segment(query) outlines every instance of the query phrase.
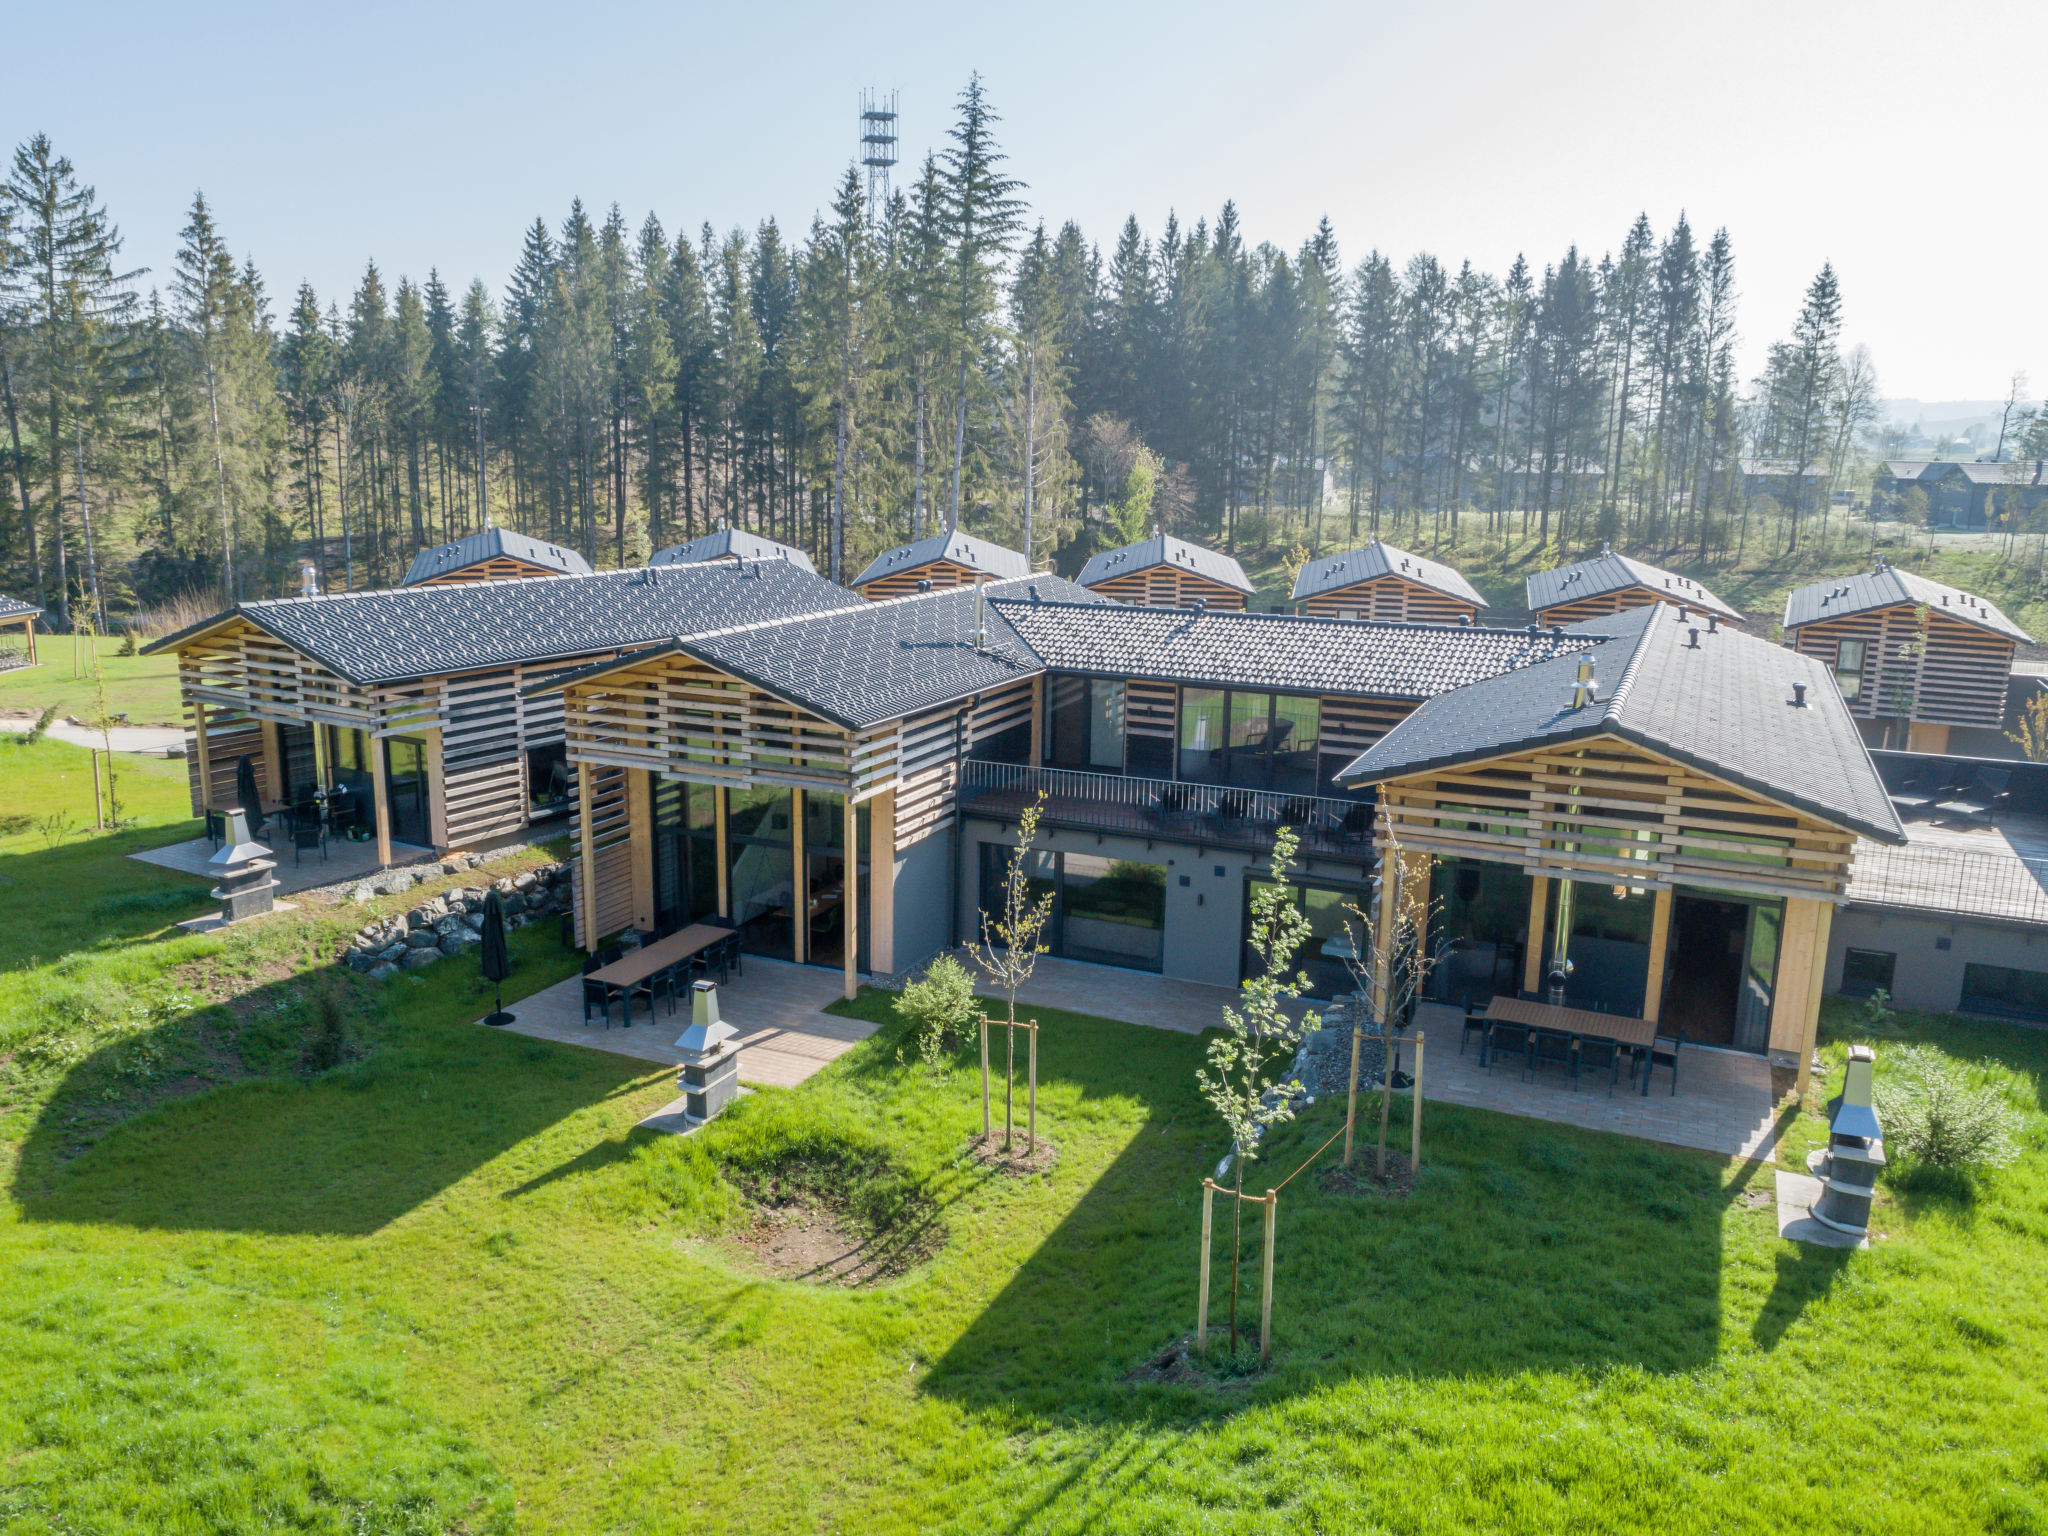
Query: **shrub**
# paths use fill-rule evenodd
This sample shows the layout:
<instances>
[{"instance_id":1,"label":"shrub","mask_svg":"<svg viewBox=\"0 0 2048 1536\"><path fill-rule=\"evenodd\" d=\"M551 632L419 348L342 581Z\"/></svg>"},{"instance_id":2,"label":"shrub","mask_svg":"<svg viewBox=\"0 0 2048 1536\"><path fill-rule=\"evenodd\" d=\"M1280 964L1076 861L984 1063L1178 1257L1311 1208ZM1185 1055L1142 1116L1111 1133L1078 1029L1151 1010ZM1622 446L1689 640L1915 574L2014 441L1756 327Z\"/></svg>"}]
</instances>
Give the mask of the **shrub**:
<instances>
[{"instance_id":1,"label":"shrub","mask_svg":"<svg viewBox=\"0 0 2048 1536\"><path fill-rule=\"evenodd\" d=\"M116 654L121 657L135 657L138 653L138 649L135 632L132 626L124 631L122 642L118 648Z\"/></svg>"},{"instance_id":2,"label":"shrub","mask_svg":"<svg viewBox=\"0 0 2048 1536\"><path fill-rule=\"evenodd\" d=\"M348 1048L345 1008L339 989L329 983L315 988L312 998L307 1031L300 1057L301 1068L308 1073L324 1072L338 1066L346 1059Z\"/></svg>"},{"instance_id":3,"label":"shrub","mask_svg":"<svg viewBox=\"0 0 2048 1536\"><path fill-rule=\"evenodd\" d=\"M25 737L26 744L32 745L42 740L57 716L59 708L55 705L51 705L42 710Z\"/></svg>"},{"instance_id":4,"label":"shrub","mask_svg":"<svg viewBox=\"0 0 2048 1536\"><path fill-rule=\"evenodd\" d=\"M1908 1045L1889 1053L1881 1076L1873 1086L1874 1105L1884 1129L1887 1147L1918 1163L1944 1169L1996 1168L2017 1156L2018 1117L2009 1104L2003 1085L1983 1074L1972 1074L1932 1046Z\"/></svg>"},{"instance_id":5,"label":"shrub","mask_svg":"<svg viewBox=\"0 0 2048 1536\"><path fill-rule=\"evenodd\" d=\"M978 1013L971 974L952 955L941 955L926 968L922 976L904 986L894 1005L896 1012L912 1025L919 1054L930 1071L937 1072L946 1053L958 1043Z\"/></svg>"}]
</instances>

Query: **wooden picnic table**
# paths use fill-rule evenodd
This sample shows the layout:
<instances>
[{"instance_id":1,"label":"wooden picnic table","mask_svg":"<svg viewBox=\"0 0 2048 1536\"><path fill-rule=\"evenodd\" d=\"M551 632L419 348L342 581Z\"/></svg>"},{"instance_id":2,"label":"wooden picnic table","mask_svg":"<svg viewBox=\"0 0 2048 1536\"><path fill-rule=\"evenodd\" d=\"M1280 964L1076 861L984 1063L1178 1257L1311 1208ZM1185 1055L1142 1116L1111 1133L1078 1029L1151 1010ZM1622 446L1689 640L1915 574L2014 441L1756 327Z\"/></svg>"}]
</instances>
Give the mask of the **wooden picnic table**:
<instances>
[{"instance_id":1,"label":"wooden picnic table","mask_svg":"<svg viewBox=\"0 0 2048 1536\"><path fill-rule=\"evenodd\" d=\"M1658 1032L1653 1022L1637 1017L1560 1006L1498 994L1490 1000L1483 1016L1491 1021L1558 1032L1572 1036L1607 1040L1647 1056ZM1482 1064L1491 1048L1490 1028L1482 1049ZM1647 1094L1649 1073L1645 1069L1640 1092Z\"/></svg>"},{"instance_id":2,"label":"wooden picnic table","mask_svg":"<svg viewBox=\"0 0 2048 1536\"><path fill-rule=\"evenodd\" d=\"M625 1027L630 1027L631 996L635 988L655 975L731 937L736 930L708 924L693 924L665 938L643 945L614 962L588 974L586 979L623 994L626 1013Z\"/></svg>"}]
</instances>

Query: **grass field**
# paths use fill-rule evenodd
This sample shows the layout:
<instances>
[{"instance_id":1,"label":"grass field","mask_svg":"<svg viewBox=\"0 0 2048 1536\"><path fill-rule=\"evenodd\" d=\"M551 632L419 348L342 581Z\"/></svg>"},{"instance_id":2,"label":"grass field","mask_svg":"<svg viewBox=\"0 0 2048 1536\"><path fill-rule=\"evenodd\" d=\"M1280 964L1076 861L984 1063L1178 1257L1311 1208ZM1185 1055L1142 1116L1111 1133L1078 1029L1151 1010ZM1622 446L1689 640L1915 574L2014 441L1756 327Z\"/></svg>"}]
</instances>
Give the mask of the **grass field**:
<instances>
[{"instance_id":1,"label":"grass field","mask_svg":"<svg viewBox=\"0 0 2048 1536\"><path fill-rule=\"evenodd\" d=\"M64 715L88 719L97 706L87 647L95 647L104 668L108 711L114 714L127 713L130 724L178 726L182 720L175 655L121 657L117 654L121 641L115 637L81 638L48 634L38 636L38 666L0 673L0 714L34 715L53 705Z\"/></svg>"},{"instance_id":2,"label":"grass field","mask_svg":"<svg viewBox=\"0 0 2048 1536\"><path fill-rule=\"evenodd\" d=\"M143 830L45 843L12 822L0 837L0 1531L1531 1532L2048 1531L2048 1102L2048 1033L1908 1016L1897 1027L2003 1075L2027 1119L2022 1162L1973 1186L1905 1180L1880 1207L1884 1238L1867 1254L1801 1249L1775 1238L1768 1170L1510 1118L1431 1105L1427 1174L1407 1201L1324 1195L1309 1175L1289 1186L1280 1211L1276 1369L1211 1386L1124 1380L1193 1322L1199 1179L1223 1149L1192 1084L1198 1040L1045 1010L1040 1122L1060 1154L1043 1176L1000 1176L963 1154L979 1110L965 1062L928 1079L892 1023L800 1090L759 1092L688 1141L632 1130L674 1087L644 1062L477 1029L486 989L461 962L350 994L351 1059L330 1071L306 1070L311 973L361 915L308 912L210 940L159 935L202 901L196 884L119 858L123 847L186 832L176 776L136 793ZM836 1190L852 1220L937 1245L927 1262L868 1290L768 1278L739 1244L751 1189ZM62 744L0 745L0 784L45 786L85 761ZM519 932L508 1003L574 969L540 927ZM1332 1105L1278 1134L1256 1188L1325 1138ZM1828 1015L1833 1058L1860 1026L1847 1010ZM852 1009L888 1021L888 997L865 992Z\"/></svg>"}]
</instances>

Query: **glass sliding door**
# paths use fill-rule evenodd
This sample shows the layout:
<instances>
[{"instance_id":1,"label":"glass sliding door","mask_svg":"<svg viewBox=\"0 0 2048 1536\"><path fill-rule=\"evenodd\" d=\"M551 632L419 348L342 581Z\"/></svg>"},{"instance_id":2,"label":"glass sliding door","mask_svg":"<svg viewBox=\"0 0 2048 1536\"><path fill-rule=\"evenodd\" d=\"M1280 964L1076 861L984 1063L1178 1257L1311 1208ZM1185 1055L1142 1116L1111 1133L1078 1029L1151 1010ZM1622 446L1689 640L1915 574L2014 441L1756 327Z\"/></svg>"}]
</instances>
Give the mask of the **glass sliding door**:
<instances>
[{"instance_id":1,"label":"glass sliding door","mask_svg":"<svg viewBox=\"0 0 2048 1536\"><path fill-rule=\"evenodd\" d=\"M359 827L366 834L374 831L373 744L365 732L358 729L329 726L328 755L330 788L346 791L346 795L330 804L330 825L338 835Z\"/></svg>"},{"instance_id":2,"label":"glass sliding door","mask_svg":"<svg viewBox=\"0 0 2048 1536\"><path fill-rule=\"evenodd\" d=\"M399 736L385 740L387 793L393 840L424 847L429 843L426 744L423 739Z\"/></svg>"},{"instance_id":3,"label":"glass sliding door","mask_svg":"<svg viewBox=\"0 0 2048 1536\"><path fill-rule=\"evenodd\" d=\"M844 968L848 927L844 846L844 800L840 796L814 792L805 794L805 857L807 869L808 936L805 956L810 963L837 969ZM869 822L867 805L858 805L856 826L861 852L857 870L855 936L858 945L857 968L865 968L869 904L867 891Z\"/></svg>"},{"instance_id":4,"label":"glass sliding door","mask_svg":"<svg viewBox=\"0 0 2048 1536\"><path fill-rule=\"evenodd\" d=\"M1120 774L1124 770L1125 734L1124 684L1119 680L1056 675L1047 684L1046 764L1055 768Z\"/></svg>"},{"instance_id":5,"label":"glass sliding door","mask_svg":"<svg viewBox=\"0 0 2048 1536\"><path fill-rule=\"evenodd\" d=\"M1359 989L1350 965L1356 960L1354 945L1364 940L1363 925L1351 908L1365 908L1370 897L1361 889L1290 882L1286 888L1288 899L1309 922L1309 934L1288 972L1303 971L1309 978L1308 996L1327 1000L1349 995ZM1248 979L1259 974L1262 962L1250 943L1253 898L1274 888L1271 881L1255 879L1246 882L1242 923L1243 939L1240 974Z\"/></svg>"},{"instance_id":6,"label":"glass sliding door","mask_svg":"<svg viewBox=\"0 0 2048 1536\"><path fill-rule=\"evenodd\" d=\"M714 788L658 777L653 788L655 918L658 926L682 926L717 915L717 861Z\"/></svg>"},{"instance_id":7,"label":"glass sliding door","mask_svg":"<svg viewBox=\"0 0 2048 1536\"><path fill-rule=\"evenodd\" d=\"M794 916L792 794L788 789L757 788L728 790L727 851L731 916L742 936L742 947L750 952L786 959L794 959Z\"/></svg>"},{"instance_id":8,"label":"glass sliding door","mask_svg":"<svg viewBox=\"0 0 2048 1536\"><path fill-rule=\"evenodd\" d=\"M1060 953L1067 958L1152 971L1162 969L1166 870L1163 866L1069 852L1062 855Z\"/></svg>"},{"instance_id":9,"label":"glass sliding door","mask_svg":"<svg viewBox=\"0 0 2048 1536\"><path fill-rule=\"evenodd\" d=\"M1181 692L1176 776L1181 780L1199 783L1224 783L1225 743L1225 692L1219 689L1183 688Z\"/></svg>"}]
</instances>

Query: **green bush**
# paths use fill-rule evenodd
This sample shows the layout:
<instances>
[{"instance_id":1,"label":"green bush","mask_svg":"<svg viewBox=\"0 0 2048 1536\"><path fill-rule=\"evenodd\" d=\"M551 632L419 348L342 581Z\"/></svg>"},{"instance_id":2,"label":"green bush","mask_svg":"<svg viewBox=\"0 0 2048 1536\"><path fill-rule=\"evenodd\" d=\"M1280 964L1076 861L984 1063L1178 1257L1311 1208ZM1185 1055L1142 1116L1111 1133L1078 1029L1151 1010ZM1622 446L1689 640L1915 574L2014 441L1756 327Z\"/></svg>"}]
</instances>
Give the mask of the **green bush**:
<instances>
[{"instance_id":1,"label":"green bush","mask_svg":"<svg viewBox=\"0 0 2048 1536\"><path fill-rule=\"evenodd\" d=\"M2004 1084L1981 1072L1973 1074L1934 1047L1909 1044L1887 1053L1873 1091L1874 1106L1883 1126L1887 1148L1927 1167L1957 1170L2000 1167L2017 1156L2018 1116L2009 1104Z\"/></svg>"},{"instance_id":2,"label":"green bush","mask_svg":"<svg viewBox=\"0 0 2048 1536\"><path fill-rule=\"evenodd\" d=\"M922 976L904 986L894 1006L897 1013L912 1026L919 1054L929 1070L937 1071L947 1052L959 1042L978 1013L971 974L952 955L942 955L928 966Z\"/></svg>"}]
</instances>

